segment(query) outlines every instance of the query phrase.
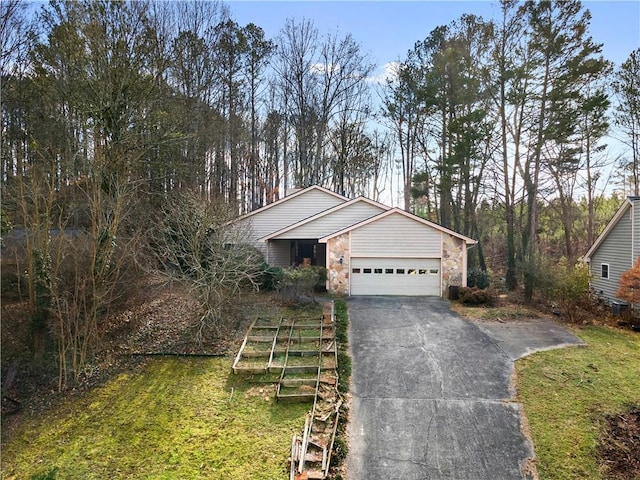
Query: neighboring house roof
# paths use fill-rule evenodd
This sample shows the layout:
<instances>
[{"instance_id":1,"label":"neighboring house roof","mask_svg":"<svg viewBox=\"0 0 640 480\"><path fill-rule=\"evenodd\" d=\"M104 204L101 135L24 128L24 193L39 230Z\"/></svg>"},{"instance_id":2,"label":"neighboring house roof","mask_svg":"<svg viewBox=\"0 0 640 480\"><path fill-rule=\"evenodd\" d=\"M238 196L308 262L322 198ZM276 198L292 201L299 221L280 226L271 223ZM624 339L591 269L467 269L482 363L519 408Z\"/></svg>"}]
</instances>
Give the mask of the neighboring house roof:
<instances>
[{"instance_id":1,"label":"neighboring house roof","mask_svg":"<svg viewBox=\"0 0 640 480\"><path fill-rule=\"evenodd\" d=\"M346 202L348 201L348 198L321 186L314 185L309 187L299 190L276 201L257 209L243 215L233 220L231 223L237 222L261 213L265 211L276 207L297 197L304 195L309 192L315 190L323 192L333 196Z\"/></svg>"},{"instance_id":2,"label":"neighboring house roof","mask_svg":"<svg viewBox=\"0 0 640 480\"><path fill-rule=\"evenodd\" d=\"M0 261L3 263L9 263L26 258L27 252L27 246L29 238L35 239L37 234L36 230L23 227L14 227L0 238ZM81 228L68 228L66 229L52 228L48 230L48 236L51 241L61 236L74 239L87 232ZM40 234L44 234L44 229Z\"/></svg>"},{"instance_id":3,"label":"neighboring house roof","mask_svg":"<svg viewBox=\"0 0 640 480\"><path fill-rule=\"evenodd\" d=\"M327 216L348 208L359 203L366 203L385 211L392 208L374 201L365 197L361 196L340 204L326 210L315 215L305 219L262 237L257 241L264 242L274 239L286 233L294 233L293 231L301 227L310 223L315 222Z\"/></svg>"},{"instance_id":4,"label":"neighboring house roof","mask_svg":"<svg viewBox=\"0 0 640 480\"><path fill-rule=\"evenodd\" d=\"M615 227L623 216L627 213L632 206L634 200L640 200L640 197L627 197L625 200L603 231L596 239L585 255L583 259L586 262L590 262L591 258L593 255Z\"/></svg>"},{"instance_id":5,"label":"neighboring house roof","mask_svg":"<svg viewBox=\"0 0 640 480\"><path fill-rule=\"evenodd\" d=\"M473 245L477 243L477 241L439 225L407 212L398 208L392 208L375 216L328 235L318 240L321 243L325 243L330 239L341 235L366 225L380 220L390 215L401 215L415 221L462 240L469 245Z\"/></svg>"}]
</instances>

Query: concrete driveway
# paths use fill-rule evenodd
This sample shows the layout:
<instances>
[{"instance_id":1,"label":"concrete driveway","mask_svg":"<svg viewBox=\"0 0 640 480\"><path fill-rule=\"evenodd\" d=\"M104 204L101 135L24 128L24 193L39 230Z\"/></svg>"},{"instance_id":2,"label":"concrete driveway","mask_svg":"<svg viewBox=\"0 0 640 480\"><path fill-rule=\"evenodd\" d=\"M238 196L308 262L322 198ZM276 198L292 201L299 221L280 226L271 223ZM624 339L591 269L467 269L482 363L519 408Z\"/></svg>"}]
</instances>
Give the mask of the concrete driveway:
<instances>
[{"instance_id":1,"label":"concrete driveway","mask_svg":"<svg viewBox=\"0 0 640 480\"><path fill-rule=\"evenodd\" d=\"M349 300L350 340L353 361L351 419L349 426L350 449L347 461L348 479L353 480L386 479L447 479L508 480L533 478L531 471L532 447L521 431L521 408L512 399L511 379L514 358L524 346L509 348L509 338L500 338L457 316L444 299L429 297L354 297ZM566 344L579 340L571 336L561 340Z\"/></svg>"}]
</instances>

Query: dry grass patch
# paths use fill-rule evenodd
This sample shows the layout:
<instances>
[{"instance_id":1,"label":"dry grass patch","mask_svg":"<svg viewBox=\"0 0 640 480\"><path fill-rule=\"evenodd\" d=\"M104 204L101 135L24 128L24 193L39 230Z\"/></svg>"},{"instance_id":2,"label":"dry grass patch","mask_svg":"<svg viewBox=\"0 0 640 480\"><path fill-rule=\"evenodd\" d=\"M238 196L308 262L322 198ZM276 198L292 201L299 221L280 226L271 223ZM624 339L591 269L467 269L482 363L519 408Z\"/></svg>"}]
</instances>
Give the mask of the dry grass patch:
<instances>
[{"instance_id":1,"label":"dry grass patch","mask_svg":"<svg viewBox=\"0 0 640 480\"><path fill-rule=\"evenodd\" d=\"M537 318L541 316L540 311L528 306L515 304L501 305L505 302L499 302L498 306L466 306L459 303L452 303L450 308L463 317L478 320L495 320L510 321Z\"/></svg>"}]
</instances>

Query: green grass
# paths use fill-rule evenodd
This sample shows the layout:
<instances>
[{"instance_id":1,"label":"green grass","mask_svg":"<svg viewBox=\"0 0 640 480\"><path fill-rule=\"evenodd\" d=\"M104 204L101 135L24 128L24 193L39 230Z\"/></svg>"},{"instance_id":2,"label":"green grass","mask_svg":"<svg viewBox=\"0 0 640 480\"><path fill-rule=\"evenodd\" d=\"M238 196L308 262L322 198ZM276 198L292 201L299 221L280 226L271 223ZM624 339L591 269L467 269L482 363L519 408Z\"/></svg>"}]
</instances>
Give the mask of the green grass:
<instances>
[{"instance_id":1,"label":"green grass","mask_svg":"<svg viewBox=\"0 0 640 480\"><path fill-rule=\"evenodd\" d=\"M308 404L279 404L275 402L273 388L249 384L241 376L230 374L231 359L172 359L153 359L141 373L122 374L105 385L71 399L43 416L27 416L2 451L2 479L27 479L58 468L57 479L288 479L287 464L292 435L302 428Z\"/></svg>"},{"instance_id":2,"label":"green grass","mask_svg":"<svg viewBox=\"0 0 640 480\"><path fill-rule=\"evenodd\" d=\"M336 331L335 335L338 346L337 356L338 360L337 370L339 379L338 384L339 391L343 394L349 392L351 372L351 359L348 352L348 314L346 301L342 298L336 298L334 305L335 313Z\"/></svg>"},{"instance_id":3,"label":"green grass","mask_svg":"<svg viewBox=\"0 0 640 480\"><path fill-rule=\"evenodd\" d=\"M321 330L319 326L318 328L294 328L292 338L295 339L308 337L319 338Z\"/></svg>"},{"instance_id":4,"label":"green grass","mask_svg":"<svg viewBox=\"0 0 640 480\"><path fill-rule=\"evenodd\" d=\"M537 458L537 466L541 480L604 479L597 463L597 446L604 424L604 414L621 412L633 404L640 405L640 334L629 331L604 327L589 327L576 330L577 335L585 341L588 346L541 352L518 361L516 365L518 394L528 420Z\"/></svg>"},{"instance_id":5,"label":"green grass","mask_svg":"<svg viewBox=\"0 0 640 480\"><path fill-rule=\"evenodd\" d=\"M351 367L351 358L348 352L348 327L349 323L347 303L344 298L336 298L334 303L335 323L335 335L338 346L337 356L338 360L337 370L338 378L338 389L340 393L345 394L349 391L350 387ZM348 418L348 403L346 402L340 406L340 416L342 419L339 423L334 445L334 451L331 461L332 465L339 467L345 460L348 454L348 442L345 419ZM338 473L335 478L342 478Z\"/></svg>"}]
</instances>

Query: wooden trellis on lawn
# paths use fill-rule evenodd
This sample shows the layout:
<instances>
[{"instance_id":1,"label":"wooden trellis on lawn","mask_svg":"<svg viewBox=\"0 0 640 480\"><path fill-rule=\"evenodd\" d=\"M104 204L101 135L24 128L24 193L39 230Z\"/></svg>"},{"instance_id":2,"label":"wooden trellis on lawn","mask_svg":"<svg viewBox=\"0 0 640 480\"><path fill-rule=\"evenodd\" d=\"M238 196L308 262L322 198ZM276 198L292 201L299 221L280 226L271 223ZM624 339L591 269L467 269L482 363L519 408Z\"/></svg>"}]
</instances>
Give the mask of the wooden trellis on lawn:
<instances>
[{"instance_id":1,"label":"wooden trellis on lawn","mask_svg":"<svg viewBox=\"0 0 640 480\"><path fill-rule=\"evenodd\" d=\"M294 435L292 441L290 479L296 479L305 475L309 479L323 479L328 475L332 451L338 423L341 401L337 388L337 351L333 302L324 305L322 318L318 320L290 320L281 318L276 321L258 318L250 326L232 366L233 373L255 374L280 373L275 396L279 402L296 402L313 401L313 407L307 415L302 436Z\"/></svg>"}]
</instances>

